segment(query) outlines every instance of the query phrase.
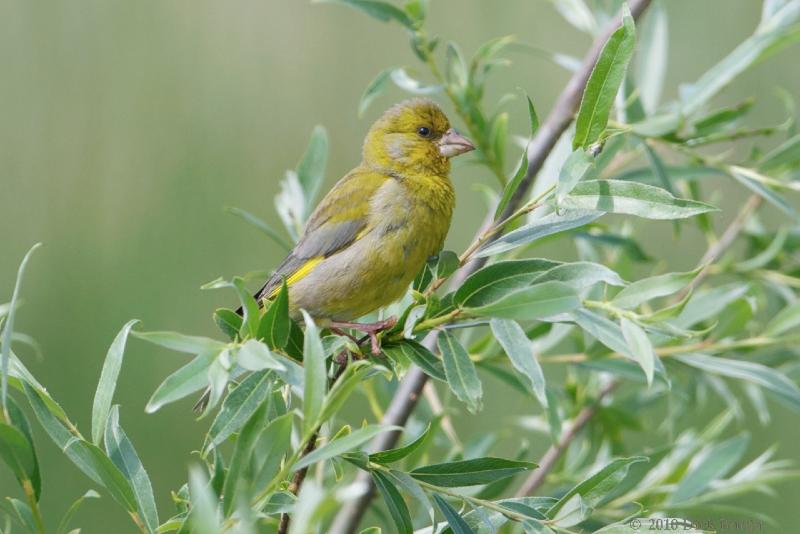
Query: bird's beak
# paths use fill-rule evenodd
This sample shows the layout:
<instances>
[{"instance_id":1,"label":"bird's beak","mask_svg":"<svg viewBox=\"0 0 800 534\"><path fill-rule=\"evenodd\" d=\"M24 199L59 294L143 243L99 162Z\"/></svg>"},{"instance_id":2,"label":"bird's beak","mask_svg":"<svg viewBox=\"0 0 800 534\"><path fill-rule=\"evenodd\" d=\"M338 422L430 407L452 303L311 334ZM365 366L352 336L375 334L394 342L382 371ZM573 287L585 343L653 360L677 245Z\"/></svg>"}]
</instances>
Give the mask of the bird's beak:
<instances>
[{"instance_id":1,"label":"bird's beak","mask_svg":"<svg viewBox=\"0 0 800 534\"><path fill-rule=\"evenodd\" d=\"M447 130L438 143L439 149L442 156L449 158L474 150L475 146L465 137L452 128Z\"/></svg>"}]
</instances>

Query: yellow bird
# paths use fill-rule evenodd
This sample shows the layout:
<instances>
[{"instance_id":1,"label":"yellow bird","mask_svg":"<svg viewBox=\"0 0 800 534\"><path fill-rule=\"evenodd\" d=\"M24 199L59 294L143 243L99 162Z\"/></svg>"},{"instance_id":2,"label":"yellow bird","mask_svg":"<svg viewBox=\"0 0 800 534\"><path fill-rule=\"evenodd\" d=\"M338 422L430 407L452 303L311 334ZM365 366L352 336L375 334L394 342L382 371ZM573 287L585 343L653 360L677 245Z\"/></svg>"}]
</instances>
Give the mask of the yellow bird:
<instances>
[{"instance_id":1,"label":"yellow bird","mask_svg":"<svg viewBox=\"0 0 800 534\"><path fill-rule=\"evenodd\" d=\"M393 320L369 324L352 323L358 318L399 299L428 259L441 250L450 225L455 202L454 190L449 178L450 158L475 149L471 142L451 128L448 118L436 104L427 99L411 99L389 108L372 126L364 140L362 162L342 178L321 201L309 219L301 239L255 296L259 304L276 296L284 277L289 289L290 314L297 319L302 308L321 325L339 332L341 328L355 329L369 334L373 351L377 351L376 333L394 324Z\"/></svg>"}]
</instances>

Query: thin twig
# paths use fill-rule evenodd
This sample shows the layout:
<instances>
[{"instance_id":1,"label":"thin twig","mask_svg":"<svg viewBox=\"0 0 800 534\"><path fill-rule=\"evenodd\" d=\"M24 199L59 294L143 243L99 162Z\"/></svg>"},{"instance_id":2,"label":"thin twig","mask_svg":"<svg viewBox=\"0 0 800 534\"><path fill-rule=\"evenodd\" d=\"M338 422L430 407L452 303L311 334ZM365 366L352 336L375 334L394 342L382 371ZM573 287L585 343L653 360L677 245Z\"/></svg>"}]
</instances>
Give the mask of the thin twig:
<instances>
[{"instance_id":1,"label":"thin twig","mask_svg":"<svg viewBox=\"0 0 800 534\"><path fill-rule=\"evenodd\" d=\"M574 74L561 94L553 109L539 129L528 147L528 169L499 219L505 220L521 206L542 166L561 136L567 129L573 120L583 94L584 89L605 42L618 27L621 16L617 16L594 42L584 59L579 70ZM420 394L428 378L418 367L412 367L400 383L382 421L384 425L404 426L419 399ZM355 532L375 493L375 488L369 473L361 472L357 478L359 482L368 485L368 491L344 506L337 515L330 529L331 534L350 534ZM453 275L452 286L456 287L485 263L485 259L479 258L470 261ZM400 432L386 432L379 435L371 444L371 450L385 450L394 446L399 438ZM633 0L630 4L631 15L637 20L650 4L652 0ZM434 330L427 335L423 343L427 347L435 347L438 332ZM493 221L489 217L478 233L479 237Z\"/></svg>"},{"instance_id":2,"label":"thin twig","mask_svg":"<svg viewBox=\"0 0 800 534\"><path fill-rule=\"evenodd\" d=\"M288 488L289 492L295 495L299 495L300 490L305 479L310 466L306 466L296 471ZM317 428L310 437L298 459L306 456L315 450L318 442L319 432L319 428ZM289 528L291 517L290 513L282 513L278 529L276 534L286 534ZM334 375L329 381L330 385L335 384L343 374L347 366L347 361L339 366Z\"/></svg>"},{"instance_id":3,"label":"thin twig","mask_svg":"<svg viewBox=\"0 0 800 534\"><path fill-rule=\"evenodd\" d=\"M539 463L539 467L532 472L516 492L516 497L531 495L543 484L547 476L552 470L563 453L580 432L592 419L598 411L603 399L619 386L619 382L613 380L600 391L595 402L583 408L575 418L572 425L561 437L558 442L550 447L542 457Z\"/></svg>"},{"instance_id":4,"label":"thin twig","mask_svg":"<svg viewBox=\"0 0 800 534\"><path fill-rule=\"evenodd\" d=\"M582 428L586 426L597 413L600 401L616 387L617 383L613 382L601 392L596 403L583 409L576 418L573 425L558 442L547 450L540 462L540 467L529 476L516 493L518 497L530 495L541 486L566 448L576 437ZM719 240L709 246L700 263L705 266L688 287L676 298L680 300L703 280L708 272L708 268L720 258L731 246L744 228L747 222L761 202L761 197L753 195L744 204L735 218L723 233ZM763 338L752 338L738 342L720 343L699 342L691 346L669 346L655 349L657 354L662 357L700 350L725 349L725 350L752 346L762 346L782 341ZM586 360L586 354L577 354L551 358L549 361L574 362Z\"/></svg>"},{"instance_id":5,"label":"thin twig","mask_svg":"<svg viewBox=\"0 0 800 534\"><path fill-rule=\"evenodd\" d=\"M709 273L710 266L716 262L730 247L739 235L752 215L762 202L762 197L753 193L745 202L737 215L716 242L710 246L700 261L700 265L704 266L703 268L687 287L677 294L676 301L682 300L689 292L699 286Z\"/></svg>"}]
</instances>

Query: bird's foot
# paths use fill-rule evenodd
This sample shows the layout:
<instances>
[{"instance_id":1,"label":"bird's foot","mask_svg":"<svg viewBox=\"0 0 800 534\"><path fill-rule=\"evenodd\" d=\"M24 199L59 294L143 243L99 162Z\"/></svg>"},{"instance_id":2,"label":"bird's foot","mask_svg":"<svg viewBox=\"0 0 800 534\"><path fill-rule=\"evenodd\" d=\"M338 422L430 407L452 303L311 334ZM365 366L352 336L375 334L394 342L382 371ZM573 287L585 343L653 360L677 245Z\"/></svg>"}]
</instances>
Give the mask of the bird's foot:
<instances>
[{"instance_id":1,"label":"bird's foot","mask_svg":"<svg viewBox=\"0 0 800 534\"><path fill-rule=\"evenodd\" d=\"M384 320L373 323L360 323L333 321L329 324L329 328L335 333L349 337L358 343L360 340L355 340L352 336L342 331L343 328L352 329L365 333L370 341L371 351L373 355L378 355L381 353L378 338L378 334L394 327L397 323L397 318L393 316Z\"/></svg>"}]
</instances>

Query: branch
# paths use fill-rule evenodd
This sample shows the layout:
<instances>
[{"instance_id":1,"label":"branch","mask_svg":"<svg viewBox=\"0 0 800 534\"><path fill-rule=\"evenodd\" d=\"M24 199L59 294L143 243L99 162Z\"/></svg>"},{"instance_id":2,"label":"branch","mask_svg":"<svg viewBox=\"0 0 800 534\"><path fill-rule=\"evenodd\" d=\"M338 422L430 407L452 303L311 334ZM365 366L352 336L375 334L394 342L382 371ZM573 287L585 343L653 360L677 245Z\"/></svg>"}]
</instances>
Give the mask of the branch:
<instances>
[{"instance_id":1,"label":"branch","mask_svg":"<svg viewBox=\"0 0 800 534\"><path fill-rule=\"evenodd\" d=\"M617 16L594 42L584 59L579 70L574 74L562 92L553 109L528 147L528 169L501 216L500 220L505 219L521 206L542 166L561 136L572 122L579 106L585 87L603 46L613 32L618 28L621 16ZM418 367L412 367L401 382L382 421L384 425L404 426L418 401L428 377ZM368 473L359 472L358 482L368 485L368 490L359 497L345 505L337 515L329 532L336 534L350 534L355 532L375 493L375 487ZM484 265L485 259L480 258L469 261L453 277L451 284L456 287L468 276ZM371 449L377 451L393 447L399 439L400 432L387 432L378 436L371 444ZM650 4L652 0L631 0L630 6L632 16L637 20ZM427 348L435 347L437 332L433 331L426 336L423 343ZM492 222L489 218L479 232L479 237ZM495 234L489 241L499 236Z\"/></svg>"},{"instance_id":2,"label":"branch","mask_svg":"<svg viewBox=\"0 0 800 534\"><path fill-rule=\"evenodd\" d=\"M540 461L540 467L529 476L516 493L517 497L530 495L540 487L566 448L597 413L600 401L617 387L618 382L613 382L599 393L597 403L586 407L578 414L572 427L567 431L559 442L548 449ZM744 228L747 222L761 202L761 197L753 194L744 204L737 215L723 233L719 240L709 246L700 263L705 266L692 282L677 298L679 300L695 287L707 276L709 266L717 261L731 246ZM704 350L715 348L714 344L701 342L692 347L683 346L675 347L661 347L655 351L662 356L691 352L692 348ZM745 346L771 344L773 340L761 338L754 338L740 342L734 342L729 345L719 344L725 349L730 349L742 344ZM567 355L555 361L581 361L581 355Z\"/></svg>"},{"instance_id":3,"label":"branch","mask_svg":"<svg viewBox=\"0 0 800 534\"><path fill-rule=\"evenodd\" d=\"M546 478L570 443L574 440L580 431L588 424L598 411L603 399L619 386L619 382L613 380L601 390L596 400L593 404L586 406L579 412L572 425L562 436L559 441L548 449L541 459L538 468L533 471L516 492L515 497L522 497L534 493L544 482Z\"/></svg>"}]
</instances>

